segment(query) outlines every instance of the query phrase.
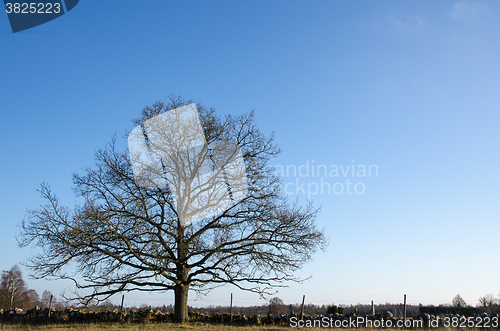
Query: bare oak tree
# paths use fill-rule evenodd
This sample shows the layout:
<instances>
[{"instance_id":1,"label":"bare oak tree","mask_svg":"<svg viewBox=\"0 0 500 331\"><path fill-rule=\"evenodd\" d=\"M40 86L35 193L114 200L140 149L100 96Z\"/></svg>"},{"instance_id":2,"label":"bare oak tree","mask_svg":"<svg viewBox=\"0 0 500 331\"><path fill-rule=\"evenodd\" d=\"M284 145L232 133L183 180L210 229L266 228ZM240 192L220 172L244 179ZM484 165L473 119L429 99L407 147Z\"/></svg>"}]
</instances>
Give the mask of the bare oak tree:
<instances>
[{"instance_id":1,"label":"bare oak tree","mask_svg":"<svg viewBox=\"0 0 500 331\"><path fill-rule=\"evenodd\" d=\"M285 312L285 309L286 307L283 301L278 297L274 297L269 300L268 314L274 315L278 315Z\"/></svg>"},{"instance_id":2,"label":"bare oak tree","mask_svg":"<svg viewBox=\"0 0 500 331\"><path fill-rule=\"evenodd\" d=\"M462 308L467 307L467 305L464 299L458 294L452 299L452 306L458 308Z\"/></svg>"},{"instance_id":3,"label":"bare oak tree","mask_svg":"<svg viewBox=\"0 0 500 331\"><path fill-rule=\"evenodd\" d=\"M241 150L247 184L244 195L209 217L190 222L186 215L194 209L188 206L179 212L184 197L167 185L156 187L141 184L134 175L130 153L117 151L114 138L107 148L96 151L94 168L83 168L84 174L73 174L74 191L82 201L73 208L62 206L47 184L42 184L40 192L47 204L29 211L22 223L19 239L20 246L34 245L42 248L41 253L33 256L26 264L37 278L72 279L79 290L77 298L84 304L94 300L104 301L113 294L124 291L175 291L175 317L180 322L188 320L187 303L189 289L205 293L214 287L231 284L241 289L265 295L274 293L273 288L287 285L285 281L302 281L294 276L294 272L310 259L316 248L325 248L326 240L322 231L316 229L315 220L318 210L309 204L305 206L289 201L280 188L280 180L268 162L280 152L272 137L266 137L254 124L253 112L238 117L226 116L223 120L216 116L214 109L198 105L198 112L207 145L200 149L210 159L209 166L216 172L218 162L213 155L217 140L229 142ZM141 117L134 121L134 125L144 127L156 116L193 103L179 98L171 98L170 103L157 102L143 109ZM164 158L160 171L168 168Z\"/></svg>"},{"instance_id":4,"label":"bare oak tree","mask_svg":"<svg viewBox=\"0 0 500 331\"><path fill-rule=\"evenodd\" d=\"M496 305L498 301L494 296L493 294L487 294L479 298L479 302L478 307L490 314L495 311L495 305Z\"/></svg>"}]
</instances>

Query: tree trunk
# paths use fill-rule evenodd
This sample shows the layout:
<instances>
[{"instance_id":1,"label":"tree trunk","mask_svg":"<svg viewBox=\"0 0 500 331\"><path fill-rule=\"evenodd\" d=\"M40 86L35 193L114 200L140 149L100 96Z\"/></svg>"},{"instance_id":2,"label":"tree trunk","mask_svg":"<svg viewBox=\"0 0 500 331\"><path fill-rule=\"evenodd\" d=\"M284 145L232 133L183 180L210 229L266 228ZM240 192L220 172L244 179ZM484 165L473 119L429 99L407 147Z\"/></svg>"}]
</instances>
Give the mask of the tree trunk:
<instances>
[{"instance_id":1,"label":"tree trunk","mask_svg":"<svg viewBox=\"0 0 500 331\"><path fill-rule=\"evenodd\" d=\"M13 306L14 297L15 293L16 281L14 278L12 281L12 288L10 300L10 306L9 310L12 310Z\"/></svg>"},{"instance_id":2,"label":"tree trunk","mask_svg":"<svg viewBox=\"0 0 500 331\"><path fill-rule=\"evenodd\" d=\"M187 244L184 240L184 225L180 222L178 228L177 248L178 250L178 261L176 265L177 270L176 271L177 283L174 288L175 297L174 310L174 318L176 322L181 323L188 321L189 318L187 304L189 287L188 276L189 271L187 267Z\"/></svg>"},{"instance_id":3,"label":"tree trunk","mask_svg":"<svg viewBox=\"0 0 500 331\"><path fill-rule=\"evenodd\" d=\"M175 317L176 322L182 323L188 321L189 318L188 313L188 309L187 305L189 285L179 284L176 285L174 290L175 294L174 319Z\"/></svg>"}]
</instances>

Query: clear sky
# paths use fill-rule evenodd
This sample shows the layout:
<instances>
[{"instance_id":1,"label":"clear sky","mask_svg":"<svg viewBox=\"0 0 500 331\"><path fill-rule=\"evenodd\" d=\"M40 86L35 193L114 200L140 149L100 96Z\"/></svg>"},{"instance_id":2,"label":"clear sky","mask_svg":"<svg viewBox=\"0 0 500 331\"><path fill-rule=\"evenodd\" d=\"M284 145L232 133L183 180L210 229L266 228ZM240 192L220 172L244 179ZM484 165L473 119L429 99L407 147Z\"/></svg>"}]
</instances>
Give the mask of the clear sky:
<instances>
[{"instance_id":1,"label":"clear sky","mask_svg":"<svg viewBox=\"0 0 500 331\"><path fill-rule=\"evenodd\" d=\"M499 295L500 163L499 149L500 67L500 3L495 1L212 1L81 1L70 13L37 28L12 34L6 14L0 14L0 107L2 122L0 133L0 208L0 269L6 270L29 256L34 250L17 247L15 237L26 210L42 203L36 190L42 182L48 182L66 205L73 206L71 174L93 163L94 150L104 147L116 132L120 147L126 149L125 131L133 128L132 121L144 106L175 93L216 108L219 115L241 114L255 108L257 125L268 134L274 131L283 152L273 163L291 171L283 177L291 198L310 199L323 208L316 222L331 240L326 252L320 252L296 275L312 276L311 280L280 291L277 295L287 303L297 303L305 293L307 303L338 304L401 302L405 292L409 303L448 304L457 293L473 306L483 294ZM227 304L232 291L235 305L265 304L256 296L227 286L197 300L192 293L189 304L196 306ZM127 293L125 305L173 303L173 294L156 295ZM40 293L47 288L58 294L70 283L28 280L28 285ZM329 173L312 176L312 164L327 166ZM358 170L373 164L371 178L358 176ZM303 164L301 175L292 172ZM337 166L339 177L329 172Z\"/></svg>"}]
</instances>

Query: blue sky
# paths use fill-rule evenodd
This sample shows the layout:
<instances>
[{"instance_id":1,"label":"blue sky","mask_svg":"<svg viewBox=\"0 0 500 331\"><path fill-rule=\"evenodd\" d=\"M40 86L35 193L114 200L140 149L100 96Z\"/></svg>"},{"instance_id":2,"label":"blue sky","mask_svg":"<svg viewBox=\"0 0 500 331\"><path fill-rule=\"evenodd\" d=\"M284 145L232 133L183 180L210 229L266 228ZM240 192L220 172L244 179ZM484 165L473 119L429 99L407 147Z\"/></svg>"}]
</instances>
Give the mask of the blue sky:
<instances>
[{"instance_id":1,"label":"blue sky","mask_svg":"<svg viewBox=\"0 0 500 331\"><path fill-rule=\"evenodd\" d=\"M317 253L298 275L312 275L312 280L279 291L278 296L288 303L297 303L305 293L307 302L319 304L338 303L401 302L405 292L410 303L436 304L449 302L458 293L473 306L484 293L499 295L500 253L498 246L500 223L499 127L500 121L499 2L489 1L378 1L314 1L184 1L82 1L71 12L51 22L21 33L12 34L6 14L0 15L0 108L2 116L0 178L1 223L0 242L0 269L8 269L34 252L28 248L19 249L14 238L26 210L42 203L36 190L46 180L66 205L73 206L71 174L93 163L94 150L104 147L116 132L120 148L126 148L125 130L133 129L132 121L144 106L175 93L216 108L219 115L241 114L255 108L257 125L268 134L274 131L283 152L272 164L299 168L307 164L331 166L377 165L378 176L316 177L284 176L291 192L297 183L313 188L322 181L331 184L362 183L364 194L309 194L314 203L323 207L316 222L331 240L327 251ZM196 306L228 304L229 293L234 292L235 305L264 304L258 297L227 286L197 300L191 293L190 304ZM125 304L171 304L174 296L170 295L127 294ZM40 293L47 288L58 294L70 283L27 280ZM305 202L305 194L299 190L298 198Z\"/></svg>"}]
</instances>

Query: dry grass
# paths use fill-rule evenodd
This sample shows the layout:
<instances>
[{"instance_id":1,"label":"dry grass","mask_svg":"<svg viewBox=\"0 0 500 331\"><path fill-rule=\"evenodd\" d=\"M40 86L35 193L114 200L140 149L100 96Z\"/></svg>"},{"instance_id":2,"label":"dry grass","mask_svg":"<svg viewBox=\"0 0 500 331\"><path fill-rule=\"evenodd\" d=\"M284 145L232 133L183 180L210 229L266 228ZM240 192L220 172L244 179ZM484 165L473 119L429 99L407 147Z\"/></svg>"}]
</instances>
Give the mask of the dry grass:
<instances>
[{"instance_id":1,"label":"dry grass","mask_svg":"<svg viewBox=\"0 0 500 331\"><path fill-rule=\"evenodd\" d=\"M61 330L80 331L88 330L93 331L101 330L112 331L124 330L127 331L199 331L273 331L290 331L296 329L304 329L310 331L323 331L330 328L295 328L279 326L232 326L205 324L200 323L192 324L191 323L182 325L170 323L148 324L126 324L110 323L108 324L79 324L57 325L36 326L28 325L0 325L0 330L5 331L16 331L27 330L31 331L46 330L52 330L57 331ZM432 328L432 331L448 331L452 329L441 328ZM380 329L361 328L361 330L368 331L380 331ZM360 329L342 329L342 331L357 331ZM420 330L430 330L427 327ZM402 329L396 328L392 328L397 331Z\"/></svg>"},{"instance_id":2,"label":"dry grass","mask_svg":"<svg viewBox=\"0 0 500 331\"><path fill-rule=\"evenodd\" d=\"M282 331L286 330L290 331L291 327L265 326L248 326L244 327L204 324L189 324L181 325L169 323L162 323L160 324L80 324L58 325L37 326L27 325L0 325L0 330L5 331L16 331L27 330L31 331L46 330L57 331L61 330L82 331L87 330L94 331L98 330L115 331L121 330L132 331L199 331L205 330L210 331ZM308 329L309 330L321 330L316 328Z\"/></svg>"}]
</instances>

